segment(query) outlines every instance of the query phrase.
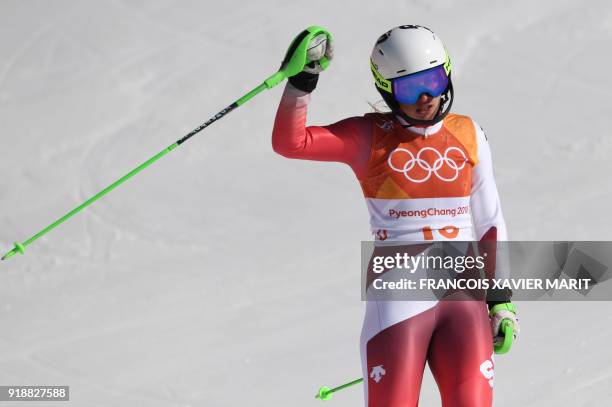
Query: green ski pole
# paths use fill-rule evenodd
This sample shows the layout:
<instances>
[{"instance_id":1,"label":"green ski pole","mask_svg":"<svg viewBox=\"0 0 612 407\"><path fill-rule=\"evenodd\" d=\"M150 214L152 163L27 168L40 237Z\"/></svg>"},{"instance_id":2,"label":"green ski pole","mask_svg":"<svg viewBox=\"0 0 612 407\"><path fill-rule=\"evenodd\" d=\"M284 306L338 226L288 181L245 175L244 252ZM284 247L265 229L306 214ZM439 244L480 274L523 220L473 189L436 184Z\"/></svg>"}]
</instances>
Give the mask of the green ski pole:
<instances>
[{"instance_id":1,"label":"green ski pole","mask_svg":"<svg viewBox=\"0 0 612 407\"><path fill-rule=\"evenodd\" d=\"M39 232L23 242L15 242L13 248L2 256L1 260L6 260L18 253L24 254L26 247L105 195L170 152L195 135L210 125L245 103L263 91L277 85L287 78L295 75L303 70L305 65L310 62L307 57L309 43L316 35L325 34L328 40L332 40L331 34L320 26L311 26L300 33L292 42L281 65L281 69L266 79L258 86L246 94L180 139L144 162L134 169L99 192L74 209L64 215ZM329 65L329 60L325 57L318 61L325 70Z\"/></svg>"}]
</instances>

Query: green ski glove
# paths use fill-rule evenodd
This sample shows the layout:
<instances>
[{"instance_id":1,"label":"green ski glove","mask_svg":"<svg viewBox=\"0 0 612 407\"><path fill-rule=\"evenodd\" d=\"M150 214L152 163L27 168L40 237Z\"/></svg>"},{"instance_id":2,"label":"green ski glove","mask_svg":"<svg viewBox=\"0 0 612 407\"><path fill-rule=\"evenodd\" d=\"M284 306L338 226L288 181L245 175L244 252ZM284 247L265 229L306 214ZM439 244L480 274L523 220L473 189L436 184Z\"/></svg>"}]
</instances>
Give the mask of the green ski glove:
<instances>
[{"instance_id":1,"label":"green ski glove","mask_svg":"<svg viewBox=\"0 0 612 407\"><path fill-rule=\"evenodd\" d=\"M508 302L506 303L500 303L495 305L490 309L489 314L494 346L499 346L504 342L505 335L501 328L503 323L510 323L513 329L513 340L516 340L517 336L520 332L519 320L516 315L516 308L512 302ZM503 322L507 320L509 322Z\"/></svg>"},{"instance_id":2,"label":"green ski glove","mask_svg":"<svg viewBox=\"0 0 612 407\"><path fill-rule=\"evenodd\" d=\"M314 26L305 30L296 37L289 48L280 69L290 68L289 71L295 70L295 67L300 67L298 61L303 64L298 72L295 73L291 72L288 80L294 87L308 93L312 92L316 88L319 73L326 69L333 58L333 41L330 33L320 27Z\"/></svg>"}]
</instances>

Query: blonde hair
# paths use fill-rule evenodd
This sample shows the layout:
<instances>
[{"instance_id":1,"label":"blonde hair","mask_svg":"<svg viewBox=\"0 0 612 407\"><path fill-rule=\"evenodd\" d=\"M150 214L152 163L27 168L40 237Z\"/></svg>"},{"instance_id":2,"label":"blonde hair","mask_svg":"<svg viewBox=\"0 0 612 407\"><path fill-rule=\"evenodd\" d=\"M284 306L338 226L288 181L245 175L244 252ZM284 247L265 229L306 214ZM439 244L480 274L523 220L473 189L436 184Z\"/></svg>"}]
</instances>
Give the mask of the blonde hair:
<instances>
[{"instance_id":1,"label":"blonde hair","mask_svg":"<svg viewBox=\"0 0 612 407\"><path fill-rule=\"evenodd\" d=\"M375 102L372 102L368 100L366 102L371 108L373 113L387 113L391 112L391 110L388 106L383 99L380 99Z\"/></svg>"}]
</instances>

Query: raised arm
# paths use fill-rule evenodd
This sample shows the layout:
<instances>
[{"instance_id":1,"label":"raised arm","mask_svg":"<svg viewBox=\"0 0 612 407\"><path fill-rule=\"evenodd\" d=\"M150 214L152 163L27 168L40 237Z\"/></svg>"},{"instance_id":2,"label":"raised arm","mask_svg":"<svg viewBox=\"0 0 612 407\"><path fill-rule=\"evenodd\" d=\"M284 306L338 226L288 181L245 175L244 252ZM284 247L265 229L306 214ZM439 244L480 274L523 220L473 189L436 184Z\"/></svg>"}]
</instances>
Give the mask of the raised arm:
<instances>
[{"instance_id":1,"label":"raised arm","mask_svg":"<svg viewBox=\"0 0 612 407\"><path fill-rule=\"evenodd\" d=\"M364 174L369 160L371 140L371 125L368 120L363 117L351 117L327 126L306 126L307 110L311 95L287 84L277 111L272 137L272 145L275 152L289 158L323 161L343 162L351 166L358 178Z\"/></svg>"}]
</instances>

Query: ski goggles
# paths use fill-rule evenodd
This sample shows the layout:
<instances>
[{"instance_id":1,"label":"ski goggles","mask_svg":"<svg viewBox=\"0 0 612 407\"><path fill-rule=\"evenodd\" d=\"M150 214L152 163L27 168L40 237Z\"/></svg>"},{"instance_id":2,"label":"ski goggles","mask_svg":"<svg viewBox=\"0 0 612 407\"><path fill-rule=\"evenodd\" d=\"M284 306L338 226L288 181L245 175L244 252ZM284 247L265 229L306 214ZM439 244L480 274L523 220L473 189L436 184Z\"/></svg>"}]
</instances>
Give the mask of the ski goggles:
<instances>
[{"instance_id":1,"label":"ski goggles","mask_svg":"<svg viewBox=\"0 0 612 407\"><path fill-rule=\"evenodd\" d=\"M434 97L440 96L447 88L449 80L443 64L442 65L432 68L402 77L391 80L392 84L393 97L400 103L414 105L418 100L421 94L426 93Z\"/></svg>"}]
</instances>

